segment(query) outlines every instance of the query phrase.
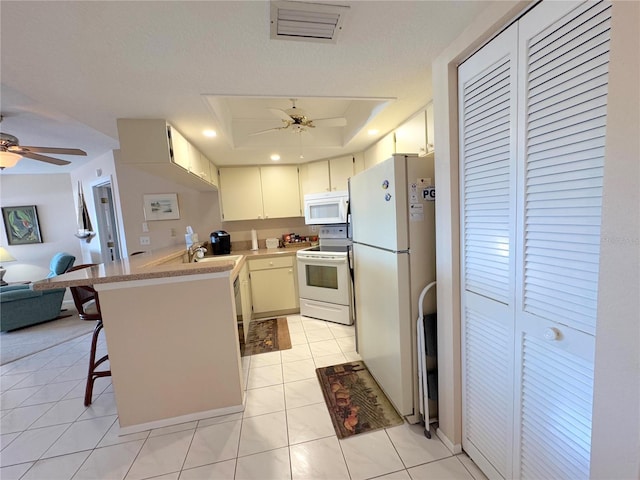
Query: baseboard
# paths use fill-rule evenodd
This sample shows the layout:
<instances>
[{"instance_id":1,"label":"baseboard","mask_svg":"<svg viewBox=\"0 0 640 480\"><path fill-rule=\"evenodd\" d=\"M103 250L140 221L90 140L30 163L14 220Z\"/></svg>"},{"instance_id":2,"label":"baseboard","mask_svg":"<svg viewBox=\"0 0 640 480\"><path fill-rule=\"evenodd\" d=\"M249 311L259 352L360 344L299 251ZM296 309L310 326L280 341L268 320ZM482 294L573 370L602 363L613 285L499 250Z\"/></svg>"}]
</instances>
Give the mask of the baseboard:
<instances>
[{"instance_id":1,"label":"baseboard","mask_svg":"<svg viewBox=\"0 0 640 480\"><path fill-rule=\"evenodd\" d=\"M458 454L462 452L462 444L455 444L443 433L441 429L437 428L436 433L439 438L443 443L454 455Z\"/></svg>"},{"instance_id":2,"label":"baseboard","mask_svg":"<svg viewBox=\"0 0 640 480\"><path fill-rule=\"evenodd\" d=\"M141 424L132 425L124 427L120 426L119 432L118 436L126 435L169 426L215 417L241 412L244 410L244 405L234 406L200 412L159 420L149 422Z\"/></svg>"}]
</instances>

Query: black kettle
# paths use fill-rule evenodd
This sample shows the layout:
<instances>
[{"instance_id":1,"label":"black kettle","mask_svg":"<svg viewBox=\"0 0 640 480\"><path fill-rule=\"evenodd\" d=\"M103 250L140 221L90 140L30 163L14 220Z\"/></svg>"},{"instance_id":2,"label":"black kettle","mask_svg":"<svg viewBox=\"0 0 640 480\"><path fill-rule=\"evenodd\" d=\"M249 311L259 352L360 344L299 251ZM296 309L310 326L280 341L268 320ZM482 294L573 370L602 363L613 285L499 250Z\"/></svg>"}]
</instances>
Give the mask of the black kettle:
<instances>
[{"instance_id":1,"label":"black kettle","mask_svg":"<svg viewBox=\"0 0 640 480\"><path fill-rule=\"evenodd\" d=\"M221 255L230 254L231 250L231 245L230 234L222 230L211 232L210 237L210 243L211 241L213 255Z\"/></svg>"}]
</instances>

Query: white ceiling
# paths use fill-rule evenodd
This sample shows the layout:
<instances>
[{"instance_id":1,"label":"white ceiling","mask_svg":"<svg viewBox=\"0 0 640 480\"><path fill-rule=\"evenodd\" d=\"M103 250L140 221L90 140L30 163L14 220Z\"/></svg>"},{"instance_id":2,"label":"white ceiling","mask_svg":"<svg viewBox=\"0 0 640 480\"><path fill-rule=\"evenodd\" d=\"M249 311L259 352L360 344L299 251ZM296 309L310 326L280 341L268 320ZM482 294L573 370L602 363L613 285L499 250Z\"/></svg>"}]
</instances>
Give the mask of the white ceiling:
<instances>
[{"instance_id":1,"label":"white ceiling","mask_svg":"<svg viewBox=\"0 0 640 480\"><path fill-rule=\"evenodd\" d=\"M27 159L2 173L49 173L66 171L118 146L116 118L164 118L218 165L267 164L271 153L279 153L286 164L360 152L425 106L431 99L431 62L490 2L474 1L334 1L350 7L344 28L336 44L315 43L269 39L269 1L128 1L33 2L1 0L0 9L1 112L5 117L0 129L19 138L21 145L78 148L85 150L89 157L58 156L74 163L68 167L58 167ZM250 133L283 125L268 108L290 109L292 97L311 119L347 117L347 127L315 128L310 135L280 131L252 137ZM202 136L204 128L218 131L216 139ZM378 128L377 137L367 135L368 128Z\"/></svg>"}]
</instances>

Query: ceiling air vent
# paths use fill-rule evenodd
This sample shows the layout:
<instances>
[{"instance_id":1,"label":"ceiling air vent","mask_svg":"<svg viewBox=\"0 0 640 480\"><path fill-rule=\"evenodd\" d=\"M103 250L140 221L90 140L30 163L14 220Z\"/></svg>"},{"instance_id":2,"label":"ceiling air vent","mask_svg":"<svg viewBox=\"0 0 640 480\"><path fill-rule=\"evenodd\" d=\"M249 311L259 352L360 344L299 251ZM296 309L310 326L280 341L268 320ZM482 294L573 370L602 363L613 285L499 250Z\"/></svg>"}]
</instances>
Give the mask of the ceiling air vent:
<instances>
[{"instance_id":1,"label":"ceiling air vent","mask_svg":"<svg viewBox=\"0 0 640 480\"><path fill-rule=\"evenodd\" d=\"M343 27L345 17L350 7L337 5L287 1L271 1L271 38L276 39L331 43L337 43L337 38Z\"/></svg>"}]
</instances>

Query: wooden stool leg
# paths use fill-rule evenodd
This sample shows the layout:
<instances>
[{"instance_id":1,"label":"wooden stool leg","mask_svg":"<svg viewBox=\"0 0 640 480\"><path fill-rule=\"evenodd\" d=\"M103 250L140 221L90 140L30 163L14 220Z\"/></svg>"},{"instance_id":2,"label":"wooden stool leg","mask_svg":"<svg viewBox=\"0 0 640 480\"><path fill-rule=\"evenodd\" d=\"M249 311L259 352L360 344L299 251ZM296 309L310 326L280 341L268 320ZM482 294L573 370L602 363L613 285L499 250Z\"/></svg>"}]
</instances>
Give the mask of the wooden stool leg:
<instances>
[{"instance_id":1,"label":"wooden stool leg","mask_svg":"<svg viewBox=\"0 0 640 480\"><path fill-rule=\"evenodd\" d=\"M99 334L103 327L103 323L100 319L96 325L92 338L88 372L84 403L85 406L89 406L92 401L92 395L94 382L96 378L112 375L111 374L110 370L98 372L95 371L96 367L108 359L108 355L105 355L98 360L95 359Z\"/></svg>"}]
</instances>

